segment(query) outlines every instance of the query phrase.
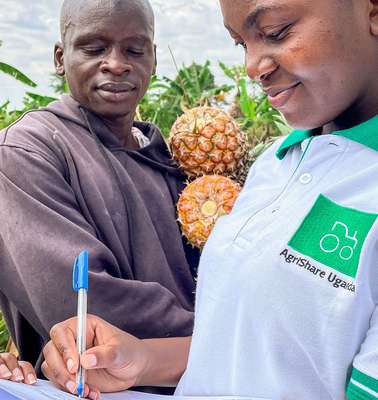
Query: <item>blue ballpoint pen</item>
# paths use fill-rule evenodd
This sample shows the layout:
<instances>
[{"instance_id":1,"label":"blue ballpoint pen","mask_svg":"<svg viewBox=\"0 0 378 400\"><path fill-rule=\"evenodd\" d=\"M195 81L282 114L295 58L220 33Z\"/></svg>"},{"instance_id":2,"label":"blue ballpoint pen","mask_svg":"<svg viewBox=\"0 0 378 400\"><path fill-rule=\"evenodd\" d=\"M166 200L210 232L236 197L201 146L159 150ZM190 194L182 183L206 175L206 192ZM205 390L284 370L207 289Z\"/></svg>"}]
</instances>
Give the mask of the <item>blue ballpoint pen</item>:
<instances>
[{"instance_id":1,"label":"blue ballpoint pen","mask_svg":"<svg viewBox=\"0 0 378 400\"><path fill-rule=\"evenodd\" d=\"M83 354L86 349L86 330L87 308L88 273L88 251L84 250L80 254L75 260L73 268L73 288L78 294L77 319L77 350L79 355ZM80 399L84 396L85 380L85 371L79 364L79 369L76 376L77 392Z\"/></svg>"}]
</instances>

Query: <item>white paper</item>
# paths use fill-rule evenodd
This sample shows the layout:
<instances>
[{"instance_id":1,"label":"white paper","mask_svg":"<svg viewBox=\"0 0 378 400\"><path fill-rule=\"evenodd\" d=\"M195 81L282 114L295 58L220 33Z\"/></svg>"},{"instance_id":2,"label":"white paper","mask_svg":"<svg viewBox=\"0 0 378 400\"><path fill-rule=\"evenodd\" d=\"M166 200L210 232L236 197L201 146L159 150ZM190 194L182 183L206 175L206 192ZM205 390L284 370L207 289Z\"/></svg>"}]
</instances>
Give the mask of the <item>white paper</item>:
<instances>
[{"instance_id":1,"label":"white paper","mask_svg":"<svg viewBox=\"0 0 378 400\"><path fill-rule=\"evenodd\" d=\"M48 381L40 380L33 386L4 380L0 380L0 391L4 390L21 400L77 400L78 397L59 390ZM220 396L209 397L171 396L157 395L132 391L124 391L122 392L101 394L101 399L106 400L207 400L258 400L270 400L259 398L249 397L227 396L224 397ZM0 393L0 400L1 400L1 391Z\"/></svg>"}]
</instances>

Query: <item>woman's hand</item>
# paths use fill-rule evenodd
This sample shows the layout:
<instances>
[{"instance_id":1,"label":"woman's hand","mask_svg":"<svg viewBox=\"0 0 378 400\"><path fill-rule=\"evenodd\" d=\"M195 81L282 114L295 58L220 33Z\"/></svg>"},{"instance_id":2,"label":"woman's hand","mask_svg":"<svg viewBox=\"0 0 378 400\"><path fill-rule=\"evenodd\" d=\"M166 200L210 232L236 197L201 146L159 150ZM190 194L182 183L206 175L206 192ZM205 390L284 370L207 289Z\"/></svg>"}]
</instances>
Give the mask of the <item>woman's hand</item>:
<instances>
[{"instance_id":1,"label":"woman's hand","mask_svg":"<svg viewBox=\"0 0 378 400\"><path fill-rule=\"evenodd\" d=\"M19 361L13 354L9 353L0 353L0 379L10 380L16 382L22 382L28 384L32 384L36 383L36 374L34 369L30 363L23 361Z\"/></svg>"},{"instance_id":2,"label":"woman's hand","mask_svg":"<svg viewBox=\"0 0 378 400\"><path fill-rule=\"evenodd\" d=\"M80 363L86 371L86 381L85 396L94 399L99 399L99 392L111 392L124 390L138 385L148 364L148 347L143 341L126 333L97 317L88 314L87 321L87 351L79 358L76 348L76 334L77 318L73 318L55 325L50 332L51 340L43 350L45 361L42 365L42 370L45 376L58 386L76 395L76 388L75 377Z\"/></svg>"}]
</instances>

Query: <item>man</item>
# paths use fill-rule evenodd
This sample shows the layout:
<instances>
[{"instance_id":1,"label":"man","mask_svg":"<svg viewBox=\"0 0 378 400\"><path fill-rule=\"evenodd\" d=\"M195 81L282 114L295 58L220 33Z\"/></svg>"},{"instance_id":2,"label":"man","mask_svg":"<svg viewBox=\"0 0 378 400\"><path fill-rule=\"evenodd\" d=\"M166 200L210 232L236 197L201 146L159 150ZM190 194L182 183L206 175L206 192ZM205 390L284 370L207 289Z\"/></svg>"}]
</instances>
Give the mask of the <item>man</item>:
<instances>
[{"instance_id":1,"label":"man","mask_svg":"<svg viewBox=\"0 0 378 400\"><path fill-rule=\"evenodd\" d=\"M220 0L224 22L234 41L245 49L245 60L249 78L259 80L271 102L297 130L287 137L279 140L256 161L231 214L218 221L202 253L197 290L195 328L192 338L137 339L94 316L88 318L87 351L79 359L75 347L75 319L60 323L51 330L52 341L46 346L44 371L51 380L62 385L74 379L79 363L87 370L88 392L97 400L98 391L121 390L137 384L176 384L181 377L176 394L191 396L244 396L255 399L346 400L378 399L378 279L377 268L378 248L378 213L376 177L378 170L378 0Z\"/></svg>"},{"instance_id":2,"label":"man","mask_svg":"<svg viewBox=\"0 0 378 400\"><path fill-rule=\"evenodd\" d=\"M41 350L52 325L75 314L76 298L71 286L72 265L75 258L83 249L88 249L90 265L88 311L103 317L120 328L141 338L191 335L193 315L194 272L198 258L197 253L183 243L175 215L175 206L184 178L172 161L160 131L151 124L133 121L137 105L147 89L151 75L155 70L154 19L151 7L147 0L65 0L61 11L61 42L54 47L56 72L67 79L71 94L41 110L29 112L0 135L0 264L0 304L21 357L39 368L42 360Z\"/></svg>"}]
</instances>

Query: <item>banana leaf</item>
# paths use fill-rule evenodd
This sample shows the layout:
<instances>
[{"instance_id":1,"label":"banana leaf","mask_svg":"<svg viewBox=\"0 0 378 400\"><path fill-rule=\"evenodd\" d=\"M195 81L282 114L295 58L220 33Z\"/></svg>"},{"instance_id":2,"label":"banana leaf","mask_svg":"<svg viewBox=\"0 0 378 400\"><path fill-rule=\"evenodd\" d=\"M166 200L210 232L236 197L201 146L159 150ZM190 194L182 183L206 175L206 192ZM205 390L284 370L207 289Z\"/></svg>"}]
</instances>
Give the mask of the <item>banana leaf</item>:
<instances>
[{"instance_id":1,"label":"banana leaf","mask_svg":"<svg viewBox=\"0 0 378 400\"><path fill-rule=\"evenodd\" d=\"M14 67L8 64L1 62L0 63L0 71L4 73L13 77L19 81L27 85L32 87L36 87L38 85L20 71Z\"/></svg>"}]
</instances>

